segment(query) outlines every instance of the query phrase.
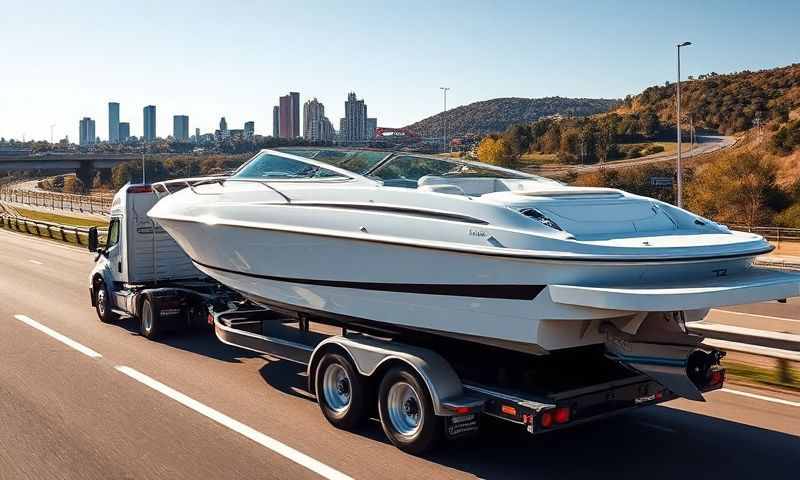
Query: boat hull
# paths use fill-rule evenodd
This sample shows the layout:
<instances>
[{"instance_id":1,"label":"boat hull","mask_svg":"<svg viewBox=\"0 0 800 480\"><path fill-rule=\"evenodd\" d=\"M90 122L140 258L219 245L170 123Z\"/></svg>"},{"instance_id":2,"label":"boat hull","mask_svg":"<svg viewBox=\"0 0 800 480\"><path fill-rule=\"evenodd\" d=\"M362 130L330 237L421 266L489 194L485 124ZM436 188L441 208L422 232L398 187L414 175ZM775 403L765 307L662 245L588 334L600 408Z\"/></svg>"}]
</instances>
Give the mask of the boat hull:
<instances>
[{"instance_id":1,"label":"boat hull","mask_svg":"<svg viewBox=\"0 0 800 480\"><path fill-rule=\"evenodd\" d=\"M613 322L621 329L643 317L639 311L598 308L560 303L553 300L547 287L551 285L576 285L593 286L651 284L708 279L744 271L752 266L752 256L676 261L601 262L485 254L353 238L322 236L306 233L178 220L161 219L160 223L164 226L203 272L259 303L280 305L285 308L316 312L336 318L356 319L439 333L510 348L547 351L605 342L605 337L596 326L603 321ZM701 319L708 309L699 308L686 312L687 320Z\"/></svg>"}]
</instances>

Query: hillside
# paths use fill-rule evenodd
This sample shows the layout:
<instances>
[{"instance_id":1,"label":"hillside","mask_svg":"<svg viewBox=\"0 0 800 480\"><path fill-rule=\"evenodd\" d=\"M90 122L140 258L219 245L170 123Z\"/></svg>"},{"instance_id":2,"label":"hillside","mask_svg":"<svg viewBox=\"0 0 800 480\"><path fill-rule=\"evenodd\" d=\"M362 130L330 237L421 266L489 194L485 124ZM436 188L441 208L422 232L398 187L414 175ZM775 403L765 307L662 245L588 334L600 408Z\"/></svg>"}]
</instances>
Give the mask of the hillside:
<instances>
[{"instance_id":1,"label":"hillside","mask_svg":"<svg viewBox=\"0 0 800 480\"><path fill-rule=\"evenodd\" d=\"M541 118L557 115L564 116L587 116L606 111L618 105L621 101L610 99L567 98L558 97L536 98L537 99L512 97L491 99L453 108L447 112L448 134L454 136L503 132L512 124L531 123ZM440 135L443 123L442 112L410 125L409 128L423 135Z\"/></svg>"},{"instance_id":2,"label":"hillside","mask_svg":"<svg viewBox=\"0 0 800 480\"><path fill-rule=\"evenodd\" d=\"M800 63L788 66L758 71L746 71L722 75L714 73L702 75L697 79L682 82L681 87L682 112L692 117L696 127L714 130L724 134L732 134L746 131L759 123L781 123L787 121L792 110L800 107ZM675 83L662 86L648 87L641 94L626 98L616 111L621 114L632 113L655 112L663 123L675 124Z\"/></svg>"}]
</instances>

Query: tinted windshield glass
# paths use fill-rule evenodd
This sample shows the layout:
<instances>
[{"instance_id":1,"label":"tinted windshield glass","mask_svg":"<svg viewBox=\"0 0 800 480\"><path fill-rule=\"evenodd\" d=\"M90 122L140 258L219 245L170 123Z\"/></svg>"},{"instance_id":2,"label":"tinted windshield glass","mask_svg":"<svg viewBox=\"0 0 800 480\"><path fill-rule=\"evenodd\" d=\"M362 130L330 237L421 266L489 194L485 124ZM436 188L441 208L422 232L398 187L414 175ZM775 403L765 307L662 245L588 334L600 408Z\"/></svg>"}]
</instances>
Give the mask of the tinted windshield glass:
<instances>
[{"instance_id":1,"label":"tinted windshield glass","mask_svg":"<svg viewBox=\"0 0 800 480\"><path fill-rule=\"evenodd\" d=\"M417 180L424 176L429 175L448 177L482 177L523 179L530 178L524 175L460 162L412 156L400 156L391 160L373 172L372 176L382 179L386 185L415 187Z\"/></svg>"},{"instance_id":2,"label":"tinted windshield glass","mask_svg":"<svg viewBox=\"0 0 800 480\"><path fill-rule=\"evenodd\" d=\"M301 156L330 164L362 175L368 171L380 161L389 155L390 152L382 151L354 151L327 149L315 149L297 149L287 150L287 152L296 155Z\"/></svg>"},{"instance_id":3,"label":"tinted windshield glass","mask_svg":"<svg viewBox=\"0 0 800 480\"><path fill-rule=\"evenodd\" d=\"M317 166L308 164L300 161L267 153L261 153L242 167L242 169L235 174L233 178L262 179L313 179L348 178L340 174Z\"/></svg>"}]
</instances>

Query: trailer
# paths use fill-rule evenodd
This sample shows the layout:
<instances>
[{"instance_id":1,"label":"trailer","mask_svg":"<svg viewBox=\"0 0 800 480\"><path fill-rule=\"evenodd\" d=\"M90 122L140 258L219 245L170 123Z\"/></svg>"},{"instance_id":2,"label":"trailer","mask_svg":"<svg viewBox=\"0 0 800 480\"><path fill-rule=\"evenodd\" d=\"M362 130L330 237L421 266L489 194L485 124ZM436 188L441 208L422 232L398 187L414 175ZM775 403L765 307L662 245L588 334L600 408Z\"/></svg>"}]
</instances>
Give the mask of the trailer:
<instances>
[{"instance_id":1,"label":"trailer","mask_svg":"<svg viewBox=\"0 0 800 480\"><path fill-rule=\"evenodd\" d=\"M102 322L111 322L122 316L137 318L142 336L154 341L167 331L197 325L212 325L216 336L224 343L302 365L307 371L308 391L317 399L322 415L335 427L352 431L370 418L378 418L388 439L401 450L414 454L426 453L441 441L475 435L480 431L482 419L487 416L515 424L536 436L677 398L676 394L648 375L615 360L601 345L538 356L421 332L363 325L356 322L338 323L303 312L255 305L201 273L173 239L145 214L159 200L149 185L127 185L114 196L107 239L101 248L96 228L90 231L89 249L97 254L89 280L90 300ZM683 367L686 378L703 393L723 386L726 371L718 364L723 353L707 348L696 352ZM190 180L170 182L164 189L190 186Z\"/></svg>"}]
</instances>

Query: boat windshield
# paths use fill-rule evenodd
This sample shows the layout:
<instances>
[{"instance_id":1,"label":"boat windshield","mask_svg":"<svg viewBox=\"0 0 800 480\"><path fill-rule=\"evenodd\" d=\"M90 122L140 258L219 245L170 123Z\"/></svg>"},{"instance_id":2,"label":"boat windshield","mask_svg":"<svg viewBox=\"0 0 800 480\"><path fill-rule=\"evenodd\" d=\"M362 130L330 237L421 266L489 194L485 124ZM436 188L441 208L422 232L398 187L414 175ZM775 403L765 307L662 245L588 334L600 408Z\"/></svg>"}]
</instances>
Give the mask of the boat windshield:
<instances>
[{"instance_id":1,"label":"boat windshield","mask_svg":"<svg viewBox=\"0 0 800 480\"><path fill-rule=\"evenodd\" d=\"M304 148L298 149L293 148L289 149L281 149L282 151L333 165L361 175L365 174L381 161L391 155L391 152L384 151L364 150L352 150L354 151L319 148Z\"/></svg>"},{"instance_id":2,"label":"boat windshield","mask_svg":"<svg viewBox=\"0 0 800 480\"><path fill-rule=\"evenodd\" d=\"M243 179L273 180L332 179L347 179L346 175L312 164L306 163L302 161L266 152L262 152L244 165L233 177Z\"/></svg>"},{"instance_id":3,"label":"boat windshield","mask_svg":"<svg viewBox=\"0 0 800 480\"><path fill-rule=\"evenodd\" d=\"M489 166L483 167L472 162L444 159L438 159L408 155L404 155L393 158L370 173L370 176L383 180L383 185L416 188L419 179L428 175L453 178L462 177L481 177L515 179L530 179L535 177L511 170L495 168Z\"/></svg>"}]
</instances>

